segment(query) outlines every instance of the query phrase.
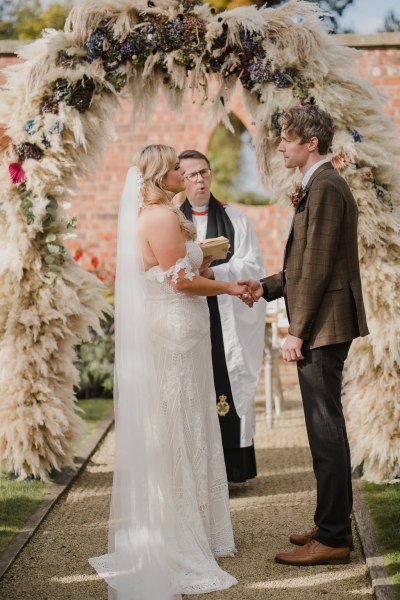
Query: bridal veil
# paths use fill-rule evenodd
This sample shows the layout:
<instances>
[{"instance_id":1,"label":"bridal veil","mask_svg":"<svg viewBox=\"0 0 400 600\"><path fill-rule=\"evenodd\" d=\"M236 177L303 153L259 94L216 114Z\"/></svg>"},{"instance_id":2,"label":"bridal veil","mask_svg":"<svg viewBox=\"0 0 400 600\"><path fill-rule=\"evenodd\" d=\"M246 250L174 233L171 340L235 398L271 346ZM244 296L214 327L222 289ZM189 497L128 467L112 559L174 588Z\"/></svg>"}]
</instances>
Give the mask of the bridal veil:
<instances>
[{"instance_id":1,"label":"bridal veil","mask_svg":"<svg viewBox=\"0 0 400 600\"><path fill-rule=\"evenodd\" d=\"M174 524L164 522L172 512L168 507L172 500L168 489L167 472L163 462L165 443L157 403L156 378L146 323L145 302L142 279L143 271L137 232L138 228L138 213L141 203L142 178L139 169L134 166L129 169L121 200L118 223L118 239L115 302L115 379L114 398L116 441L115 466L111 504L108 554L90 559L90 563L109 585L109 598L117 600L177 600L181 597L175 587L167 555L174 556L174 548L167 547L165 531Z\"/></svg>"}]
</instances>

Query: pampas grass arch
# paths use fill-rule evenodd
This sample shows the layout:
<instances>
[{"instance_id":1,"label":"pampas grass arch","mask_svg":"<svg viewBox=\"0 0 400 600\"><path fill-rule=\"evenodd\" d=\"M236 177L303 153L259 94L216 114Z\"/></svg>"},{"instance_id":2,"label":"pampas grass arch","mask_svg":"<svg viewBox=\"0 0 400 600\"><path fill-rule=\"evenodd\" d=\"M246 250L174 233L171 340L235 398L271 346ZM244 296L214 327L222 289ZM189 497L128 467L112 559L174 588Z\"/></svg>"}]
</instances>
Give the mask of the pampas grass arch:
<instances>
[{"instance_id":1,"label":"pampas grass arch","mask_svg":"<svg viewBox=\"0 0 400 600\"><path fill-rule=\"evenodd\" d=\"M19 54L25 61L9 68L1 97L0 122L8 124L7 133L12 142L1 158L0 269L1 291L0 324L0 458L4 467L24 476L47 477L50 470L72 462L72 448L80 430L80 420L75 411L73 387L77 382L74 346L87 338L88 324L99 330L99 317L109 309L102 296L98 281L75 262L63 245L74 225L64 210L78 178L97 166L121 92L132 94L135 106L147 105L162 89L175 109L188 89L207 103L210 78L221 84L211 103L216 117L230 127L226 106L237 79L241 80L245 102L257 126L256 145L258 168L264 183L278 185L283 199L293 184L276 152L279 113L300 102L316 102L333 116L337 130L333 145L333 161L351 186L359 207L359 241L363 283L370 335L353 343L345 379L345 401L354 465L363 464L365 478L379 482L398 475L400 459L399 344L399 241L398 237L400 178L392 159L400 153L392 133L393 125L383 114L380 100L373 88L350 69L356 51L336 45L334 37L325 34L319 9L307 2L293 0L276 9L239 8L218 15L197 0L86 0L73 7L63 31L47 30L41 39L23 48Z\"/></svg>"}]
</instances>

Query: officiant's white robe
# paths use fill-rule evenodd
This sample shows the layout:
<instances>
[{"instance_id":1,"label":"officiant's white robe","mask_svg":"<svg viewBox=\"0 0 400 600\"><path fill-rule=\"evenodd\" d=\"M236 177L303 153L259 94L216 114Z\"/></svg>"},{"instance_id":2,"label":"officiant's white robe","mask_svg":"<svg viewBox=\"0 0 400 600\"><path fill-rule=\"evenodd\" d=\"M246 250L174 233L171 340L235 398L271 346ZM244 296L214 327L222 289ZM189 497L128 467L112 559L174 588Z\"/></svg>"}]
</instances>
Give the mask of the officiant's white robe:
<instances>
[{"instance_id":1,"label":"officiant's white robe","mask_svg":"<svg viewBox=\"0 0 400 600\"><path fill-rule=\"evenodd\" d=\"M217 297L221 321L225 352L234 405L240 420L240 447L247 447L252 445L255 432L255 405L254 398L263 357L266 303L261 299L250 309L238 298L224 294ZM258 280L266 276L262 254L253 228L246 214L235 206L225 205L225 211L232 223L235 232L234 253L229 262L212 267L216 280L237 281L250 278ZM198 239L204 239L207 226L207 217L194 217L193 221L196 226Z\"/></svg>"}]
</instances>

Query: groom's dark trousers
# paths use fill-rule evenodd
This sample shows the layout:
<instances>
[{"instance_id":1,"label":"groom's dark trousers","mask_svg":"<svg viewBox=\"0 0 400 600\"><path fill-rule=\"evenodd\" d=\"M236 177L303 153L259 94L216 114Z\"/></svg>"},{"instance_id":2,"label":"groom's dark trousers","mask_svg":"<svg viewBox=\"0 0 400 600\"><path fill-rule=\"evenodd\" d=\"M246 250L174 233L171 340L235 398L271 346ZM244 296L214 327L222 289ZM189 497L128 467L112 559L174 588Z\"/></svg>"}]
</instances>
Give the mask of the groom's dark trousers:
<instances>
[{"instance_id":1,"label":"groom's dark trousers","mask_svg":"<svg viewBox=\"0 0 400 600\"><path fill-rule=\"evenodd\" d=\"M341 390L343 366L349 350L351 342L347 342L303 351L304 360L299 362L297 366L308 438L313 460L313 467L317 483L317 501L314 520L319 529L315 539L326 545L337 547L347 547L347 534L351 533L350 516L352 509L352 494L350 452L341 400Z\"/></svg>"},{"instance_id":2,"label":"groom's dark trousers","mask_svg":"<svg viewBox=\"0 0 400 600\"><path fill-rule=\"evenodd\" d=\"M317 484L317 504L314 518L318 529L316 539L329 547L347 547L346 535L351 532L350 516L352 507L350 453L341 401L341 390L343 366L353 339L368 334L362 294L357 243L357 205L347 184L330 163L325 163L314 172L296 209L285 250L283 271L261 280L264 292L263 297L268 301L284 296L289 320L289 333L303 340L303 360L297 363L299 380L309 441Z\"/></svg>"}]
</instances>

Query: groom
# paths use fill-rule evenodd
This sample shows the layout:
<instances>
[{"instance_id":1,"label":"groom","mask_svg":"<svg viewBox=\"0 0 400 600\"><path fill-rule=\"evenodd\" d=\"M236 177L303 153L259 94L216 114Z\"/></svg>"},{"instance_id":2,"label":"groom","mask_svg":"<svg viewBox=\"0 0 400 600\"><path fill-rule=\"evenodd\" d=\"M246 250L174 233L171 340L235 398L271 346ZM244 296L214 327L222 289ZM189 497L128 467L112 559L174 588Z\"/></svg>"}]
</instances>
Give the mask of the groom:
<instances>
[{"instance_id":1,"label":"groom","mask_svg":"<svg viewBox=\"0 0 400 600\"><path fill-rule=\"evenodd\" d=\"M279 151L283 154L286 168L299 168L303 177L301 190L291 195L295 212L284 255L283 271L261 280L249 282L255 301L262 297L268 301L284 296L290 325L288 334L282 349L283 358L290 362L296 361L308 435L317 485L317 503L314 517L315 527L303 534L293 534L289 540L300 548L276 555L276 562L298 566L349 562L352 545L351 525L352 495L350 453L341 401L341 387L343 366L353 339L368 334L361 287L357 240L357 205L346 182L335 170L326 156L333 138L334 129L331 117L317 106L307 104L290 109L279 118L282 129Z\"/></svg>"}]
</instances>

